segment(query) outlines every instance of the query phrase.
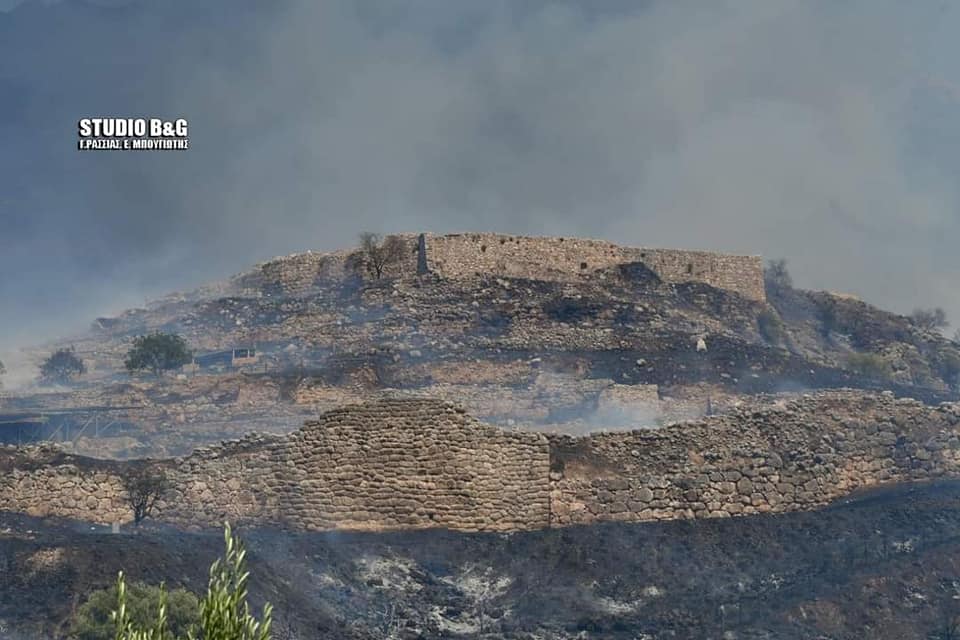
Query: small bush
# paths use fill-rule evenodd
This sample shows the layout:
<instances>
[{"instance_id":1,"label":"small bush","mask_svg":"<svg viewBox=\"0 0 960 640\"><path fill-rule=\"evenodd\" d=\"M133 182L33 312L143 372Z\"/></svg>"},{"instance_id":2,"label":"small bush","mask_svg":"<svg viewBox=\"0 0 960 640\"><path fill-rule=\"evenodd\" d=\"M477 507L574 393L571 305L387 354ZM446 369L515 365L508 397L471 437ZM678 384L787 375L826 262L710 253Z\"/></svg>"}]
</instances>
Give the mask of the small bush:
<instances>
[{"instance_id":1,"label":"small bush","mask_svg":"<svg viewBox=\"0 0 960 640\"><path fill-rule=\"evenodd\" d=\"M861 375L878 380L888 380L892 375L892 368L889 361L880 355L873 353L854 353L849 355L847 360L848 368Z\"/></svg>"},{"instance_id":2,"label":"small bush","mask_svg":"<svg viewBox=\"0 0 960 640\"><path fill-rule=\"evenodd\" d=\"M769 309L765 309L758 314L757 321L759 331L762 337L769 343L775 345L781 343L785 334L784 325L780 317L775 311Z\"/></svg>"},{"instance_id":3,"label":"small bush","mask_svg":"<svg viewBox=\"0 0 960 640\"><path fill-rule=\"evenodd\" d=\"M819 307L818 314L818 318L820 322L820 331L822 336L829 341L831 338L831 333L839 329L839 320L836 308L832 303L826 303Z\"/></svg>"},{"instance_id":4,"label":"small bush","mask_svg":"<svg viewBox=\"0 0 960 640\"><path fill-rule=\"evenodd\" d=\"M240 640L271 640L272 605L266 604L259 622L251 613L247 597L247 583L250 575L246 568L246 552L239 538L233 535L228 524L225 528L225 555L211 565L207 594L198 604L198 624L188 630L186 636L174 633L171 627L171 612L167 593L160 585L156 615L151 623L139 624L134 618L123 573L119 574L116 588L117 608L111 614L116 640Z\"/></svg>"},{"instance_id":5,"label":"small bush","mask_svg":"<svg viewBox=\"0 0 960 640\"><path fill-rule=\"evenodd\" d=\"M549 318L558 322L567 323L573 323L594 318L599 314L600 310L599 306L586 300L559 296L548 301L544 305L544 311Z\"/></svg>"},{"instance_id":6,"label":"small bush","mask_svg":"<svg viewBox=\"0 0 960 640\"><path fill-rule=\"evenodd\" d=\"M938 360L936 367L938 373L948 386L955 388L960 388L960 356L955 352L944 352Z\"/></svg>"},{"instance_id":7,"label":"small bush","mask_svg":"<svg viewBox=\"0 0 960 640\"><path fill-rule=\"evenodd\" d=\"M94 591L83 605L79 607L71 627L70 637L76 640L113 640L116 636L116 626L111 617L111 613L118 600L118 585L108 588ZM190 629L199 623L199 600L194 594L184 589L176 589L165 594L168 630L172 637L185 637ZM161 601L161 588L140 583L134 583L126 587L125 599L127 615L132 623L141 627L148 625L154 618Z\"/></svg>"}]
</instances>

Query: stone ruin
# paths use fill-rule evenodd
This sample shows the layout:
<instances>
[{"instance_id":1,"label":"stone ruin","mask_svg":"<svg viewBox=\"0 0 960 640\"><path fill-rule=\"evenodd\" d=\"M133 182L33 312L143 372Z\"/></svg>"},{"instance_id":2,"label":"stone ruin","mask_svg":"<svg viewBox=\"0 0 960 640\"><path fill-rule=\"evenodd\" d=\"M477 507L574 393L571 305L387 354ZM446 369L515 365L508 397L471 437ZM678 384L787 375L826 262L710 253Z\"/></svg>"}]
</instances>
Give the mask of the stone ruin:
<instances>
[{"instance_id":1,"label":"stone ruin","mask_svg":"<svg viewBox=\"0 0 960 640\"><path fill-rule=\"evenodd\" d=\"M573 281L619 265L641 262L668 283L702 282L740 295L749 300L765 302L762 259L758 256L743 256L701 251L627 247L605 241L574 238L513 236L488 233L443 234L399 234L409 248L405 259L391 266L390 275L407 276L429 272L453 279L485 274L554 281ZM234 280L234 290L239 295L254 295L263 292L296 296L308 293L319 280L348 278L348 259L352 251L340 251L331 253L302 253L275 259L259 265L256 270Z\"/></svg>"},{"instance_id":2,"label":"stone ruin","mask_svg":"<svg viewBox=\"0 0 960 640\"><path fill-rule=\"evenodd\" d=\"M197 450L189 457L149 462L165 469L173 488L159 505L156 519L188 527L217 526L224 521L305 530L375 530L437 527L465 531L512 531L614 520L637 521L722 517L813 509L863 488L883 483L932 479L960 474L960 404L929 405L883 393L835 391L790 397L774 397L763 405L747 405L732 413L664 427L577 437L499 429L479 422L452 403L425 399L393 399L335 409L288 436L257 435ZM72 456L50 446L30 449L0 448L0 509L40 516L63 516L108 524L131 519L122 490L123 475L148 463L144 461L119 462Z\"/></svg>"}]
</instances>

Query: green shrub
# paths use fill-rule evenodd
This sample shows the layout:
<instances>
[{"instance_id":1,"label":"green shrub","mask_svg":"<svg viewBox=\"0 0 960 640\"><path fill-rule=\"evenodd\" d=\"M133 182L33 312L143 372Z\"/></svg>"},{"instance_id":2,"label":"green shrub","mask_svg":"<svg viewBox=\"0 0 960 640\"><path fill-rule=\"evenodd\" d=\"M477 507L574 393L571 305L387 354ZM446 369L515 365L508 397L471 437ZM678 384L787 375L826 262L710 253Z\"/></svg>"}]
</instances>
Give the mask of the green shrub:
<instances>
[{"instance_id":1,"label":"green shrub","mask_svg":"<svg viewBox=\"0 0 960 640\"><path fill-rule=\"evenodd\" d=\"M770 309L765 309L758 314L757 319L758 328L761 335L768 343L776 345L781 343L784 337L784 325L781 319L777 313Z\"/></svg>"},{"instance_id":2,"label":"green shrub","mask_svg":"<svg viewBox=\"0 0 960 640\"><path fill-rule=\"evenodd\" d=\"M111 613L118 600L118 586L114 585L110 588L94 591L83 605L78 609L71 628L71 638L78 640L113 640L116 636L116 626L111 617ZM199 602L194 594L184 589L175 589L165 595L169 634L166 638L185 637L190 628L199 623ZM132 623L144 627L153 620L161 600L161 588L140 583L134 583L125 588L125 599L127 614Z\"/></svg>"},{"instance_id":3,"label":"green shrub","mask_svg":"<svg viewBox=\"0 0 960 640\"><path fill-rule=\"evenodd\" d=\"M225 525L225 555L211 565L207 594L199 603L199 623L187 631L187 635L176 634L172 631L167 595L161 584L156 615L148 625L143 625L134 620L132 609L128 605L128 596L123 573L119 574L116 590L117 596L117 609L111 613L115 631L115 640L229 640L271 640L272 608L270 604L265 605L260 622L251 613L247 598L247 582L250 574L246 569L246 551L238 537L232 535L229 525Z\"/></svg>"},{"instance_id":4,"label":"green shrub","mask_svg":"<svg viewBox=\"0 0 960 640\"><path fill-rule=\"evenodd\" d=\"M863 376L879 380L888 380L892 375L892 368L889 361L880 355L873 353L853 353L849 355L847 360L848 368Z\"/></svg>"}]
</instances>

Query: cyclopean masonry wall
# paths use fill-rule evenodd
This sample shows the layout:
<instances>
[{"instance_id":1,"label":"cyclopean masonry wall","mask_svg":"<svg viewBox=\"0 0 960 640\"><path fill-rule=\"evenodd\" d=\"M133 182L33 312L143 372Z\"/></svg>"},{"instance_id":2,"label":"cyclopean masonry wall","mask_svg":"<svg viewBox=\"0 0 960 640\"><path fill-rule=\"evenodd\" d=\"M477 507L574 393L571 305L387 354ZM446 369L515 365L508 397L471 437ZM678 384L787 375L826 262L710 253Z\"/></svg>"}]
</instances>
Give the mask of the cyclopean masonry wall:
<instances>
[{"instance_id":1,"label":"cyclopean masonry wall","mask_svg":"<svg viewBox=\"0 0 960 640\"><path fill-rule=\"evenodd\" d=\"M216 526L224 520L314 530L337 528L369 530L438 527L460 530L518 530L610 520L642 520L714 517L817 508L858 488L885 482L929 479L960 474L960 404L929 405L847 390L779 400L772 405L653 430L596 434L578 438L500 430L472 419L450 403L420 399L397 399L336 409L291 436L254 436L197 451L187 458L152 462L166 470L173 487L154 517L185 526ZM75 518L104 523L129 519L120 478L147 461L116 462L69 456L54 447L23 449L0 448L0 509Z\"/></svg>"},{"instance_id":2,"label":"cyclopean masonry wall","mask_svg":"<svg viewBox=\"0 0 960 640\"><path fill-rule=\"evenodd\" d=\"M426 269L447 278L461 278L479 273L547 280L570 281L623 263L642 262L668 282L702 282L737 293L749 299L764 301L763 266L760 256L740 256L701 251L624 247L606 241L572 238L512 236L486 233L446 234L398 234L408 248L400 262L388 266L387 276L412 276ZM247 296L264 294L301 296L310 293L320 282L341 280L349 276L348 261L351 249L330 253L304 253L281 257L262 263L252 272L236 277L231 284L233 294Z\"/></svg>"},{"instance_id":3,"label":"cyclopean masonry wall","mask_svg":"<svg viewBox=\"0 0 960 640\"><path fill-rule=\"evenodd\" d=\"M711 517L811 509L823 505L854 490L884 482L929 479L960 472L960 404L931 407L912 400L894 400L891 395L873 395L856 392L830 392L799 398L770 408L740 412L677 425L665 429L603 434L580 439L557 437L552 440L551 511L553 524L570 524L609 520L654 520Z\"/></svg>"},{"instance_id":4,"label":"cyclopean masonry wall","mask_svg":"<svg viewBox=\"0 0 960 640\"><path fill-rule=\"evenodd\" d=\"M165 470L173 488L157 507L156 519L188 526L216 525L226 520L244 523L270 523L311 530L337 528L367 530L438 527L460 530L518 530L545 526L549 521L549 445L545 435L504 431L476 421L450 402L417 399L397 399L336 409L287 437L254 435L215 447L201 448L188 458L154 463ZM120 479L139 463L104 461L65 455L53 447L22 451L0 448L0 509L22 511L38 516L58 515L106 523L129 518Z\"/></svg>"},{"instance_id":5,"label":"cyclopean masonry wall","mask_svg":"<svg viewBox=\"0 0 960 640\"><path fill-rule=\"evenodd\" d=\"M645 264L667 282L697 281L738 293L749 299L764 301L763 266L760 256L741 256L699 251L626 247L604 241L574 238L512 236L483 233L445 235L426 234L427 265L430 270L446 277L454 278L479 273L486 273L547 280L569 280L620 264L639 261Z\"/></svg>"}]
</instances>

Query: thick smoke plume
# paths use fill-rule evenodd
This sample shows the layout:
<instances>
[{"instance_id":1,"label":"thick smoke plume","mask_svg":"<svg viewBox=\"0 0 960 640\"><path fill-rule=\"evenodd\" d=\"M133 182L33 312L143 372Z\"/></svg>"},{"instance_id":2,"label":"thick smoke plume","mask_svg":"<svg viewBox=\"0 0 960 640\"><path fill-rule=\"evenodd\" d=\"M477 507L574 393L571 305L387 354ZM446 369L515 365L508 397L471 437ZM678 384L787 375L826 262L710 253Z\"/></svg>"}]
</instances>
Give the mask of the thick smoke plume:
<instances>
[{"instance_id":1,"label":"thick smoke plume","mask_svg":"<svg viewBox=\"0 0 960 640\"><path fill-rule=\"evenodd\" d=\"M846 290L898 311L943 304L958 323L959 220L955 190L960 172L957 49L960 9L946 4L859 0L844 2L776 0L690 2L483 2L356 3L348 0L5 1L0 7L0 173L0 349L86 326L92 317L139 303L144 297L222 277L272 255L351 244L360 230L478 230L601 237L632 244L707 248L788 258L799 286ZM136 154L75 151L77 119L96 116L186 117L190 122L191 151Z\"/></svg>"}]
</instances>

